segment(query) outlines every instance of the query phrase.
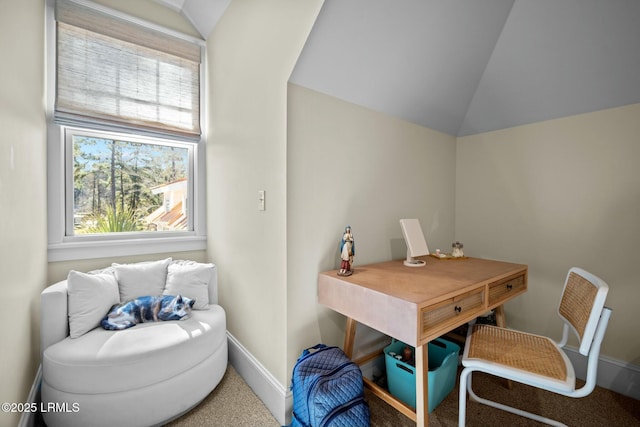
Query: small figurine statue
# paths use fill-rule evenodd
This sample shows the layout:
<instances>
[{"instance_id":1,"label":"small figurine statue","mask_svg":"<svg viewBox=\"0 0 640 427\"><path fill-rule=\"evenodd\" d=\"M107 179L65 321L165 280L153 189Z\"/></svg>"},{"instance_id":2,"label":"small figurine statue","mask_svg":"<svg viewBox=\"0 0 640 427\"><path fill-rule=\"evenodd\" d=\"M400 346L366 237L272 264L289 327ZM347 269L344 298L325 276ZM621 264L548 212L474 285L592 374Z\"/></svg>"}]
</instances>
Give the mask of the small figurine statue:
<instances>
[{"instance_id":1,"label":"small figurine statue","mask_svg":"<svg viewBox=\"0 0 640 427\"><path fill-rule=\"evenodd\" d=\"M341 262L340 269L338 273L339 276L350 276L353 272L351 266L353 262L353 258L355 254L355 245L352 233L351 232L351 227L347 225L340 243Z\"/></svg>"},{"instance_id":2,"label":"small figurine statue","mask_svg":"<svg viewBox=\"0 0 640 427\"><path fill-rule=\"evenodd\" d=\"M457 241L453 243L452 244L452 252L451 256L455 258L462 258L464 255L462 250L463 246L462 242Z\"/></svg>"}]
</instances>

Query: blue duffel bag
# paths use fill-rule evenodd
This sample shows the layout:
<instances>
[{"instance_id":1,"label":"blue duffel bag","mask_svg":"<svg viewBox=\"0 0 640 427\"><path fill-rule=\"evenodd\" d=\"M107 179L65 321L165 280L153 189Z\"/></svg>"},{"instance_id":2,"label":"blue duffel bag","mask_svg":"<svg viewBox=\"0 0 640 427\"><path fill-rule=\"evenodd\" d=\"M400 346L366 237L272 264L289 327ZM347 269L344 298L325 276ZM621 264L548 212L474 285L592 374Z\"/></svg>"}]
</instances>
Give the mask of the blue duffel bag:
<instances>
[{"instance_id":1,"label":"blue duffel bag","mask_svg":"<svg viewBox=\"0 0 640 427\"><path fill-rule=\"evenodd\" d=\"M311 348L304 350L294 366L291 387L293 395L293 413L291 427L369 427L369 408L364 398L362 375L360 368L346 356L340 348L319 344Z\"/></svg>"}]
</instances>

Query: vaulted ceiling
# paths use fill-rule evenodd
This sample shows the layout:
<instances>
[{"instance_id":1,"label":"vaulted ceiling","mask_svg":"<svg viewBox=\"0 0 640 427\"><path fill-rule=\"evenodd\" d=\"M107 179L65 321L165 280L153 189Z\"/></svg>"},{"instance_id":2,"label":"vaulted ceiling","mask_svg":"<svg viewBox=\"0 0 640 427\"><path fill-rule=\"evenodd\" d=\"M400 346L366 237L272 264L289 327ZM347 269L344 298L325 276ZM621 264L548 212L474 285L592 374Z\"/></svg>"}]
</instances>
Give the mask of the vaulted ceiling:
<instances>
[{"instance_id":1,"label":"vaulted ceiling","mask_svg":"<svg viewBox=\"0 0 640 427\"><path fill-rule=\"evenodd\" d=\"M322 8L290 79L293 83L455 136L462 136L640 102L640 0L325 0ZM196 28L206 37L231 0L156 0L179 5ZM190 17L198 17L202 24Z\"/></svg>"},{"instance_id":2,"label":"vaulted ceiling","mask_svg":"<svg viewBox=\"0 0 640 427\"><path fill-rule=\"evenodd\" d=\"M205 40L209 35L223 14L231 0L153 0L183 15L194 27Z\"/></svg>"}]
</instances>

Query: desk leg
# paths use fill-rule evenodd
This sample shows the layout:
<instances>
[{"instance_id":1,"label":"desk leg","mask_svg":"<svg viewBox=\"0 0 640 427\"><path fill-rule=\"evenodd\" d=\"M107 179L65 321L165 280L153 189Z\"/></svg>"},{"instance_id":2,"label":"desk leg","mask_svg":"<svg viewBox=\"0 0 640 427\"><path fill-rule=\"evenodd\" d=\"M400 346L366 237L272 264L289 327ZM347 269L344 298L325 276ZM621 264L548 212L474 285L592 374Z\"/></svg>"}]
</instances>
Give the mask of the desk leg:
<instances>
[{"instance_id":1,"label":"desk leg","mask_svg":"<svg viewBox=\"0 0 640 427\"><path fill-rule=\"evenodd\" d=\"M496 321L496 325L499 327L506 328L506 318L503 305L499 306L495 308ZM511 390L513 388L513 384L511 380L506 380L506 382L507 388Z\"/></svg>"},{"instance_id":2,"label":"desk leg","mask_svg":"<svg viewBox=\"0 0 640 427\"><path fill-rule=\"evenodd\" d=\"M345 336L343 350L346 355L351 360L353 356L353 350L357 323L354 319L347 317Z\"/></svg>"},{"instance_id":3,"label":"desk leg","mask_svg":"<svg viewBox=\"0 0 640 427\"><path fill-rule=\"evenodd\" d=\"M500 327L505 328L506 326L506 319L504 309L505 308L501 305L495 308L496 321L496 325Z\"/></svg>"},{"instance_id":4,"label":"desk leg","mask_svg":"<svg viewBox=\"0 0 640 427\"><path fill-rule=\"evenodd\" d=\"M416 347L415 351L416 373L416 423L417 427L424 427L429 425L428 402L428 342L423 345Z\"/></svg>"}]
</instances>

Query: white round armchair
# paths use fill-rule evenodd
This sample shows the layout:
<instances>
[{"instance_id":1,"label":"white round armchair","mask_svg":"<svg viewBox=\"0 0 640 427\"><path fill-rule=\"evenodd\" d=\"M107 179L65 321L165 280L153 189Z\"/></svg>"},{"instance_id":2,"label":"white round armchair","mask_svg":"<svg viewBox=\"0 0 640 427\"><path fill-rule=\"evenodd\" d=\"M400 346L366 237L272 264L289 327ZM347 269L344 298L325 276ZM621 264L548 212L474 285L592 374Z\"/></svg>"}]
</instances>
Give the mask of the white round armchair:
<instances>
[{"instance_id":1,"label":"white round armchair","mask_svg":"<svg viewBox=\"0 0 640 427\"><path fill-rule=\"evenodd\" d=\"M215 265L168 259L154 262L120 265L87 274L72 272L68 279L47 287L41 294L42 416L48 427L99 426L148 426L161 425L183 414L195 406L217 386L227 367L226 315L222 307L217 304L217 275ZM138 324L128 329L112 331L103 329L99 323L116 299L123 300L132 295L152 293L177 294L197 299L191 316L185 320ZM114 284L118 290L114 296Z\"/></svg>"}]
</instances>

